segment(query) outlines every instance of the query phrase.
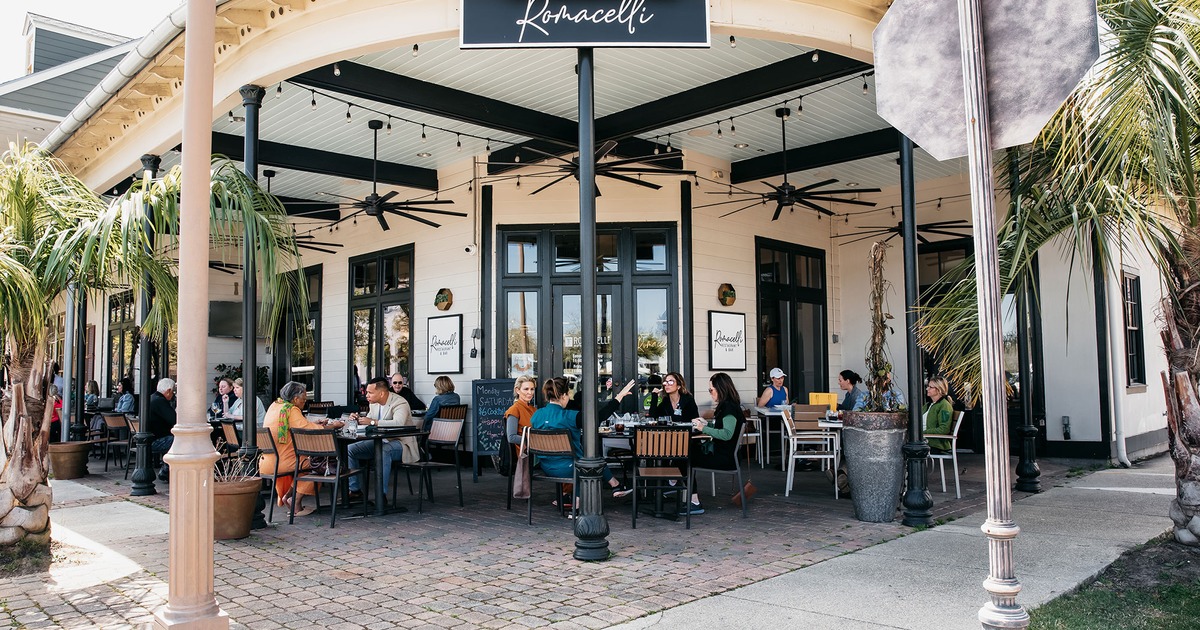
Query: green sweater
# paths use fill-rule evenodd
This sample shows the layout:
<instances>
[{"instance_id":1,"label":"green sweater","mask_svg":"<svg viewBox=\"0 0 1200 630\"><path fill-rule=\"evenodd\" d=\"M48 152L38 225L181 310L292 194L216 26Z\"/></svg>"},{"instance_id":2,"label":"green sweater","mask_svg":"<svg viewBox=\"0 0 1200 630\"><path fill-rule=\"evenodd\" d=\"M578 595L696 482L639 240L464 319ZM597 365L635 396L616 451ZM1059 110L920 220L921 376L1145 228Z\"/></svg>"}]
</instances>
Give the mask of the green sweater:
<instances>
[{"instance_id":1,"label":"green sweater","mask_svg":"<svg viewBox=\"0 0 1200 630\"><path fill-rule=\"evenodd\" d=\"M950 434L952 429L953 410L948 398L943 398L932 405L925 407L925 434L941 434L946 435ZM950 450L951 442L947 439L934 438L928 439L929 447L944 450Z\"/></svg>"}]
</instances>

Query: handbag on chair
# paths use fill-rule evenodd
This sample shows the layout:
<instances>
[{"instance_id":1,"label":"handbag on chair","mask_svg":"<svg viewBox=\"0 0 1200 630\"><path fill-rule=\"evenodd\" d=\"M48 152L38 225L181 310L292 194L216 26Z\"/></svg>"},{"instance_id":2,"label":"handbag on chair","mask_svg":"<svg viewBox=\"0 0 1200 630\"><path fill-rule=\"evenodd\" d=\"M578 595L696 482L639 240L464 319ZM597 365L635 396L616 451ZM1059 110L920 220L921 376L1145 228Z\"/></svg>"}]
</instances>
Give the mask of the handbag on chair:
<instances>
[{"instance_id":1,"label":"handbag on chair","mask_svg":"<svg viewBox=\"0 0 1200 630\"><path fill-rule=\"evenodd\" d=\"M526 447L526 443L528 434L528 427L522 433L522 437L519 449L519 454L515 468L513 483L513 498L520 499L529 499L531 494L530 464L529 457Z\"/></svg>"},{"instance_id":2,"label":"handbag on chair","mask_svg":"<svg viewBox=\"0 0 1200 630\"><path fill-rule=\"evenodd\" d=\"M743 489L732 496L731 500L734 506L741 507L743 499L748 500L753 498L757 494L757 489L751 480L747 480L744 485Z\"/></svg>"}]
</instances>

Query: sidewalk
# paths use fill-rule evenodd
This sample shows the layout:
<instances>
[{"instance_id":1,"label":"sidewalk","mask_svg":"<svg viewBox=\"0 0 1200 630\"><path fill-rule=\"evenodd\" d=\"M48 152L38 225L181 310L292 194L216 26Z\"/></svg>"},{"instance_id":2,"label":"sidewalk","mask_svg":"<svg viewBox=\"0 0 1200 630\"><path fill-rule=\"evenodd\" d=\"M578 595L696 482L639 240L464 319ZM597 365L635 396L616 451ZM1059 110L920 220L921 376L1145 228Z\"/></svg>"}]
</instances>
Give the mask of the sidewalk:
<instances>
[{"instance_id":1,"label":"sidewalk","mask_svg":"<svg viewBox=\"0 0 1200 630\"><path fill-rule=\"evenodd\" d=\"M987 516L982 510L945 525L892 540L863 550L616 626L620 629L692 630L701 619L706 627L839 629L896 628L979 628L976 613L988 599L981 582L988 576L987 542L979 527ZM1175 491L1173 464L1161 455L1129 469L1108 469L1071 479L1063 485L1014 502L1014 521L1022 529L1014 544L1016 576L1023 587L1017 601L1029 610L1069 591L1101 571L1125 551L1164 533L1170 526L1166 508Z\"/></svg>"}]
</instances>

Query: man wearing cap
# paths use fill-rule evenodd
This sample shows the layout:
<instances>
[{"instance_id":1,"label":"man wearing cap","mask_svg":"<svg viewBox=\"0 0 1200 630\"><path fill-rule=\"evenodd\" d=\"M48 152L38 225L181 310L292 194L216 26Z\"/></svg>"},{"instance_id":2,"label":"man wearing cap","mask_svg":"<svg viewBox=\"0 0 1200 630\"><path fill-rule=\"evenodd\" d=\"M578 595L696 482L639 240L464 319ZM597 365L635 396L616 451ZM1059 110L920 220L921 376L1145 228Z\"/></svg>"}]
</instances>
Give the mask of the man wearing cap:
<instances>
[{"instance_id":1,"label":"man wearing cap","mask_svg":"<svg viewBox=\"0 0 1200 630\"><path fill-rule=\"evenodd\" d=\"M770 383L764 390L757 401L758 407L769 407L788 404L790 397L787 387L783 385L785 374L780 368L776 367L770 371Z\"/></svg>"}]
</instances>

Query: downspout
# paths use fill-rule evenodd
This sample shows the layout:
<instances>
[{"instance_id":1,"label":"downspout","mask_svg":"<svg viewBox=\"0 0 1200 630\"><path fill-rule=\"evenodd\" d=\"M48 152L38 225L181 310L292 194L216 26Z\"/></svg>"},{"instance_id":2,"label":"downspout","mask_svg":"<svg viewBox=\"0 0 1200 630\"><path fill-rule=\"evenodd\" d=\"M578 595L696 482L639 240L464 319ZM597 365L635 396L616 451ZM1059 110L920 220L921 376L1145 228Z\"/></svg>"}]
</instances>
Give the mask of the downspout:
<instances>
[{"instance_id":1,"label":"downspout","mask_svg":"<svg viewBox=\"0 0 1200 630\"><path fill-rule=\"evenodd\" d=\"M63 119L40 145L48 151L54 152L112 98L155 59L161 52L185 30L187 7L186 1L169 15L140 40L137 44ZM231 0L214 0L217 9Z\"/></svg>"},{"instance_id":2,"label":"downspout","mask_svg":"<svg viewBox=\"0 0 1200 630\"><path fill-rule=\"evenodd\" d=\"M1127 382L1128 375L1119 373L1118 362L1122 361L1125 344L1124 336L1118 333L1117 326L1124 323L1124 295L1119 273L1121 265L1113 265L1113 273L1105 273L1105 281L1109 288L1106 292L1106 308L1108 312L1107 329L1110 357L1108 362L1109 380L1112 385L1109 390L1110 405L1113 429L1113 436L1116 446L1116 458L1121 467L1128 468L1132 465L1128 457L1123 418L1123 399L1116 394L1120 382ZM1115 300L1109 298L1114 295L1120 298ZM1119 255L1123 257L1123 251Z\"/></svg>"}]
</instances>

